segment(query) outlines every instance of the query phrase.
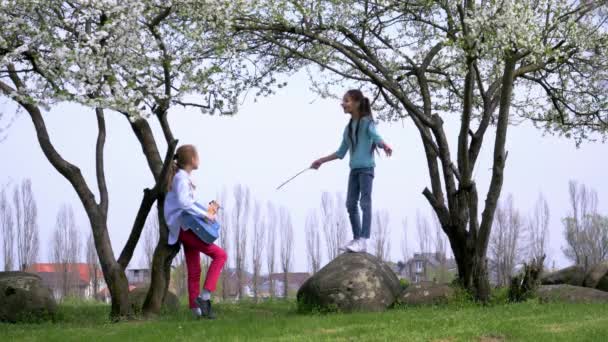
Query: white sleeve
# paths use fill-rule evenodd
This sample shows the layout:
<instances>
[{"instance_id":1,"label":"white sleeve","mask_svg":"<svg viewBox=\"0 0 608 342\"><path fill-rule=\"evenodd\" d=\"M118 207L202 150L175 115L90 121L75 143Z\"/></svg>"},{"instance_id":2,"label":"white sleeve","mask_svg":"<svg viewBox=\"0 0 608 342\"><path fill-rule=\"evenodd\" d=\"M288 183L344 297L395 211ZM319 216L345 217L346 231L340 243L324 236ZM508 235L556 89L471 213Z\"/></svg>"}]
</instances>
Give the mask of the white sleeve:
<instances>
[{"instance_id":1,"label":"white sleeve","mask_svg":"<svg viewBox=\"0 0 608 342\"><path fill-rule=\"evenodd\" d=\"M180 176L182 177L176 176L174 180L174 184L175 190L177 197L178 202L181 209L193 215L206 217L208 214L201 206L197 205L191 193L189 181L186 177Z\"/></svg>"}]
</instances>

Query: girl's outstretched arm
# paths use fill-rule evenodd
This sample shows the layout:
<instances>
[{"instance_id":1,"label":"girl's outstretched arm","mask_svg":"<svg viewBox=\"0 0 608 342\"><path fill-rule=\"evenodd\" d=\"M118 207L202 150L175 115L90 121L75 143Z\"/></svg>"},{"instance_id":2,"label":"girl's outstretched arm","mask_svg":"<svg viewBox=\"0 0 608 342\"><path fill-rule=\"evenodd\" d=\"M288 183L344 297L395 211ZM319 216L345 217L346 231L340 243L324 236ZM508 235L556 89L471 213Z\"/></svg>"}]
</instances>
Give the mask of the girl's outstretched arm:
<instances>
[{"instance_id":1,"label":"girl's outstretched arm","mask_svg":"<svg viewBox=\"0 0 608 342\"><path fill-rule=\"evenodd\" d=\"M376 145L384 150L387 156L391 156L393 151L392 149L383 139L377 132L375 123L371 122L369 123L368 130L369 134L372 140Z\"/></svg>"},{"instance_id":2,"label":"girl's outstretched arm","mask_svg":"<svg viewBox=\"0 0 608 342\"><path fill-rule=\"evenodd\" d=\"M333 153L329 155L316 160L311 164L310 168L315 169L315 170L320 168L321 165L327 162L332 161L338 159L342 159L336 154L338 153Z\"/></svg>"}]
</instances>

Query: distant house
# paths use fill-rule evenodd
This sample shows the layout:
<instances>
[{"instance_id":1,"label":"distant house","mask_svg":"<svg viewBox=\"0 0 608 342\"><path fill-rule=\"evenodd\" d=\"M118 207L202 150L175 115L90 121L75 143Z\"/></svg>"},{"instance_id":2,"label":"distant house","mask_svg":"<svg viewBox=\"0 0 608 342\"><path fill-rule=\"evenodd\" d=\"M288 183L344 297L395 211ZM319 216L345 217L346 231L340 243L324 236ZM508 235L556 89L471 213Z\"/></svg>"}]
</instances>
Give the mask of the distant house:
<instances>
[{"instance_id":1,"label":"distant house","mask_svg":"<svg viewBox=\"0 0 608 342\"><path fill-rule=\"evenodd\" d=\"M148 269L128 269L124 271L128 281L128 287L129 291L141 287L148 287L150 283L151 277L151 271ZM109 290L107 287L102 287L96 295L96 298L107 303L111 303L111 298Z\"/></svg>"},{"instance_id":2,"label":"distant house","mask_svg":"<svg viewBox=\"0 0 608 342\"><path fill-rule=\"evenodd\" d=\"M227 293L226 291L228 297L238 299L238 280L237 273L236 269L232 268L228 268L223 271L224 272L225 282L223 286L225 286ZM246 297L252 297L253 293L252 286L251 287L253 275L249 272L243 271L242 273L241 280L243 284L243 295Z\"/></svg>"},{"instance_id":3,"label":"distant house","mask_svg":"<svg viewBox=\"0 0 608 342\"><path fill-rule=\"evenodd\" d=\"M279 298L283 296L284 285L284 277L283 273L274 273L270 275L264 275L259 278L258 289L258 298L268 298L272 295ZM230 268L224 271L226 282L224 286L226 286L228 297L238 299L238 281L236 269ZM287 274L288 284L288 292L293 293L298 290L305 280L309 278L311 274L305 273L299 273L296 272ZM244 297L254 297L253 284L253 275L248 272L243 272L242 278L243 284L243 293ZM271 284L272 283L273 287L271 290Z\"/></svg>"},{"instance_id":4,"label":"distant house","mask_svg":"<svg viewBox=\"0 0 608 342\"><path fill-rule=\"evenodd\" d=\"M111 296L108 288L104 287L96 294L95 298L99 300L107 303L111 303ZM133 285L129 285L128 288L129 292L137 288L137 287Z\"/></svg>"},{"instance_id":5,"label":"distant house","mask_svg":"<svg viewBox=\"0 0 608 342\"><path fill-rule=\"evenodd\" d=\"M284 273L274 273L263 277L259 289L259 294L261 298L270 297L271 292L270 291L271 287L270 286L272 280L274 291L274 296L279 298L283 297L284 285ZM288 293L293 293L297 291L301 286L310 276L310 274L305 272L291 272L287 274L288 288Z\"/></svg>"},{"instance_id":6,"label":"distant house","mask_svg":"<svg viewBox=\"0 0 608 342\"><path fill-rule=\"evenodd\" d=\"M89 264L83 263L64 264L52 263L35 263L27 268L26 272L38 274L41 278L44 285L48 286L56 299L60 299L65 295L64 291L67 290L69 295L87 298L93 298L93 293L95 277L91 273L93 269ZM97 288L103 288L105 284L102 272L98 268L97 275Z\"/></svg>"},{"instance_id":7,"label":"distant house","mask_svg":"<svg viewBox=\"0 0 608 342\"><path fill-rule=\"evenodd\" d=\"M151 269L126 269L126 276L129 284L138 287L142 286L146 286L150 283L151 277Z\"/></svg>"},{"instance_id":8,"label":"distant house","mask_svg":"<svg viewBox=\"0 0 608 342\"><path fill-rule=\"evenodd\" d=\"M454 259L447 259L444 253L415 253L414 256L404 263L400 261L397 265L396 273L402 278L406 279L413 283L428 282L449 282L453 278L457 271L457 267Z\"/></svg>"},{"instance_id":9,"label":"distant house","mask_svg":"<svg viewBox=\"0 0 608 342\"><path fill-rule=\"evenodd\" d=\"M258 289L258 293L259 297L264 298L270 298L271 296L278 297L282 297L283 291L283 280L276 280L270 281L269 277L266 276L261 279L261 282Z\"/></svg>"}]
</instances>

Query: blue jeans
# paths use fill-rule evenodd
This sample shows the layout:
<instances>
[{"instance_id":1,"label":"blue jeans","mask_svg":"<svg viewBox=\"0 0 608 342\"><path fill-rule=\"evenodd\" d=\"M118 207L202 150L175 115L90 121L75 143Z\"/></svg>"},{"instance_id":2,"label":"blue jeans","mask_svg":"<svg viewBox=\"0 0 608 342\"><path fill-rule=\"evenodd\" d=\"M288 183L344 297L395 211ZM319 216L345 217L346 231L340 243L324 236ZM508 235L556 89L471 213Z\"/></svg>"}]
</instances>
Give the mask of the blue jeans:
<instances>
[{"instance_id":1,"label":"blue jeans","mask_svg":"<svg viewBox=\"0 0 608 342\"><path fill-rule=\"evenodd\" d=\"M372 204L371 197L374 174L374 168L360 168L358 169L352 169L349 176L346 205L353 233L354 239L370 237L370 231L372 215ZM362 224L357 205L360 204L362 212Z\"/></svg>"}]
</instances>

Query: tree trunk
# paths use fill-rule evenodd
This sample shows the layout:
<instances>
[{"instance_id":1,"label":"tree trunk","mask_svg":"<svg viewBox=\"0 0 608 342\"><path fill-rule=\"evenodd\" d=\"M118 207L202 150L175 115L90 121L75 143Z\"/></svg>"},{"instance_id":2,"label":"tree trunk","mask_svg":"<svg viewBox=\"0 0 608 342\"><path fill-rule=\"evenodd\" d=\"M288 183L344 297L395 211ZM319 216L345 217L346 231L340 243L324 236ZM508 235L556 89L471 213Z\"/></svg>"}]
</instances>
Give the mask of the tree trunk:
<instances>
[{"instance_id":1,"label":"tree trunk","mask_svg":"<svg viewBox=\"0 0 608 342\"><path fill-rule=\"evenodd\" d=\"M173 259L178 253L180 249L179 243L174 245L168 245L168 230L164 218L164 209L162 205L164 201L164 195L162 199L159 199L158 211L159 219L159 240L154 252L152 263L151 278L150 287L143 305L143 312L145 316L159 314L168 290L171 274L171 264Z\"/></svg>"},{"instance_id":2,"label":"tree trunk","mask_svg":"<svg viewBox=\"0 0 608 342\"><path fill-rule=\"evenodd\" d=\"M287 272L284 272L283 279L284 282L283 287L283 293L284 299L287 299L288 297L288 276Z\"/></svg>"},{"instance_id":3,"label":"tree trunk","mask_svg":"<svg viewBox=\"0 0 608 342\"><path fill-rule=\"evenodd\" d=\"M449 237L450 243L458 269L458 282L463 288L468 290L478 300L484 302L488 300L490 295L490 288L487 269L487 261L484 254L480 257L477 251L471 247L475 245L472 235L462 230L465 234L459 234Z\"/></svg>"},{"instance_id":4,"label":"tree trunk","mask_svg":"<svg viewBox=\"0 0 608 342\"><path fill-rule=\"evenodd\" d=\"M95 202L95 197L84 178L79 168L65 160L54 147L51 141L43 118L40 109L35 105L21 101L17 101L29 114L33 122L39 144L46 158L57 171L68 180L76 192L84 208L92 228L96 250L100 261L105 280L112 298L111 319L116 320L130 317L130 309L128 301L128 283L122 266L115 260L107 228L107 211L108 197L103 170L103 145L105 141L105 123L103 117L103 110L96 109L99 129L96 153L97 179L100 193L100 203ZM23 84L15 71L14 66L9 65L10 76L17 89L22 89ZM6 94L10 94L16 91L4 83L0 81L0 90Z\"/></svg>"},{"instance_id":5,"label":"tree trunk","mask_svg":"<svg viewBox=\"0 0 608 342\"><path fill-rule=\"evenodd\" d=\"M154 315L159 313L170 282L170 275L172 261L179 251L179 244L172 246L167 245L168 237L168 231L164 216L163 203L164 205L163 184L163 178L164 169L162 160L152 131L147 121L142 119L131 122L131 127L139 141L151 172L155 178L159 197L157 201L159 225L159 239L153 255L150 285L148 293L144 302L142 310L145 315ZM166 120L165 114L158 115L166 136L169 147L164 162L165 166L171 161L177 142L173 138Z\"/></svg>"},{"instance_id":6,"label":"tree trunk","mask_svg":"<svg viewBox=\"0 0 608 342\"><path fill-rule=\"evenodd\" d=\"M125 270L117 261L114 256L111 243L106 224L106 218L90 215L89 219L93 232L93 238L95 246L104 278L111 297L111 309L110 316L113 321L117 321L131 317L131 309L129 303L129 285L125 274Z\"/></svg>"}]
</instances>

